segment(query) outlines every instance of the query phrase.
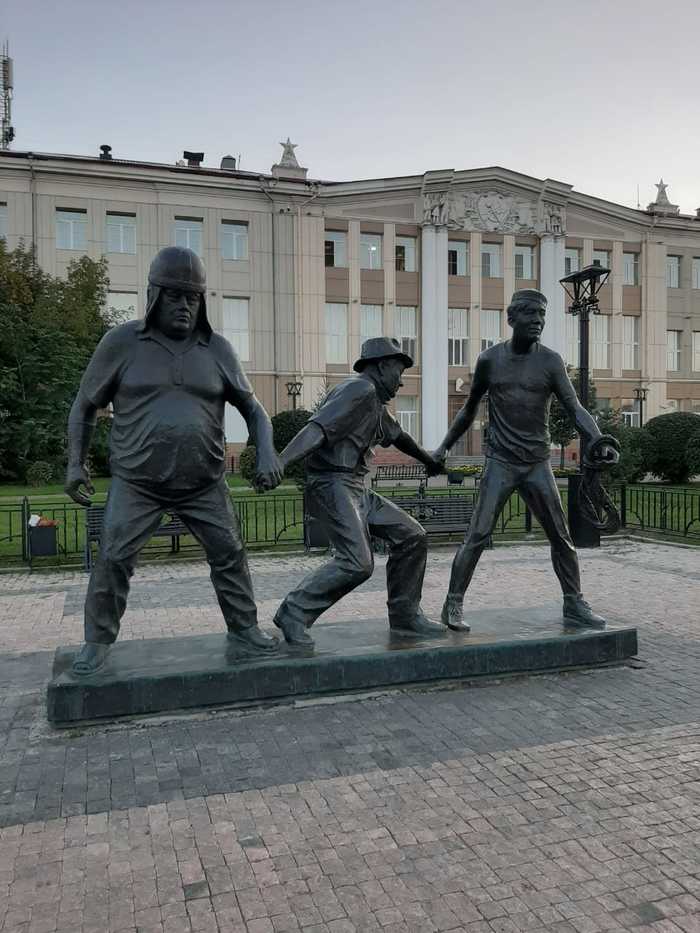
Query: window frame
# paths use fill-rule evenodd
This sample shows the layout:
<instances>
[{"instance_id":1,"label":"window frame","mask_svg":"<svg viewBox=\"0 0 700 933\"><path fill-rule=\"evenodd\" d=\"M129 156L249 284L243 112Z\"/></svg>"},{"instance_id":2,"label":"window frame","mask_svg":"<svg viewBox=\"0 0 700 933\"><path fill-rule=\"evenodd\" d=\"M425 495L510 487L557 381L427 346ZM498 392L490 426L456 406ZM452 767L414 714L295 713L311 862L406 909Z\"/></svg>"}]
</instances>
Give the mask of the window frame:
<instances>
[{"instance_id":1,"label":"window frame","mask_svg":"<svg viewBox=\"0 0 700 933\"><path fill-rule=\"evenodd\" d=\"M640 370L640 317L636 315L626 315L622 314L623 334L623 338L622 343L623 347L623 370ZM628 334L629 322L631 322L632 334ZM633 365L624 365L631 360Z\"/></svg>"},{"instance_id":2,"label":"window frame","mask_svg":"<svg viewBox=\"0 0 700 933\"><path fill-rule=\"evenodd\" d=\"M666 255L666 288L680 288L681 276L681 266L682 256L675 254Z\"/></svg>"},{"instance_id":3,"label":"window frame","mask_svg":"<svg viewBox=\"0 0 700 933\"><path fill-rule=\"evenodd\" d=\"M536 278L535 273L536 264L535 255L535 247L529 244L515 244L513 256L515 280L532 280ZM529 275L525 275L525 258L527 255L529 259ZM518 276L518 263L517 261L519 257L522 257L521 269L523 274Z\"/></svg>"},{"instance_id":4,"label":"window frame","mask_svg":"<svg viewBox=\"0 0 700 933\"><path fill-rule=\"evenodd\" d=\"M383 304L373 303L371 304L360 304L360 344L364 343L365 340L383 336ZM369 333L365 332L365 314L370 312L379 319L379 333Z\"/></svg>"},{"instance_id":5,"label":"window frame","mask_svg":"<svg viewBox=\"0 0 700 933\"><path fill-rule=\"evenodd\" d=\"M172 228L172 239L173 245L190 249L201 258L203 251L204 229L204 223L203 218L180 216L173 217ZM177 232L186 230L188 232L186 245L178 242ZM198 231L199 237L198 249L194 247L191 242L191 231ZM199 225L197 226L185 226L187 225Z\"/></svg>"},{"instance_id":6,"label":"window frame","mask_svg":"<svg viewBox=\"0 0 700 933\"><path fill-rule=\"evenodd\" d=\"M406 395L400 394L395 397L395 417L404 432L408 434L415 439L419 440L419 414L420 410L419 399L417 395ZM407 400L413 400L413 407L404 409L399 407L400 403L404 405Z\"/></svg>"},{"instance_id":7,"label":"window frame","mask_svg":"<svg viewBox=\"0 0 700 933\"><path fill-rule=\"evenodd\" d=\"M86 209L70 208L55 208L55 224L56 250L75 251L85 252L87 249L87 237L88 215ZM61 245L59 241L59 223L68 225L70 233L69 239L70 245ZM82 242L76 245L76 229L81 231Z\"/></svg>"},{"instance_id":8,"label":"window frame","mask_svg":"<svg viewBox=\"0 0 700 933\"><path fill-rule=\"evenodd\" d=\"M666 372L677 373L681 371L681 358L682 336L682 331L675 329L667 329L666 333L667 337L666 358ZM671 335L675 335L673 341ZM677 363L677 365L669 365L669 364ZM670 345L675 342L675 346Z\"/></svg>"},{"instance_id":9,"label":"window frame","mask_svg":"<svg viewBox=\"0 0 700 933\"><path fill-rule=\"evenodd\" d=\"M469 363L469 308L459 307L448 307L448 366L468 367ZM459 326L455 328L458 318Z\"/></svg>"},{"instance_id":10,"label":"window frame","mask_svg":"<svg viewBox=\"0 0 700 933\"><path fill-rule=\"evenodd\" d=\"M118 254L135 255L137 250L137 219L136 214L127 212L107 211L105 217L105 244L107 253ZM119 249L112 249L110 241L110 230L119 230ZM133 249L124 248L124 242L125 238L124 233L125 229L133 232ZM120 218L120 221L110 221L110 218ZM124 220L128 220L125 224Z\"/></svg>"},{"instance_id":11,"label":"window frame","mask_svg":"<svg viewBox=\"0 0 700 933\"><path fill-rule=\"evenodd\" d=\"M395 236L395 265L396 271L411 272L416 272L416 255L417 251L416 242L416 237L406 236ZM399 249L403 250L401 263L403 268L400 268Z\"/></svg>"},{"instance_id":12,"label":"window frame","mask_svg":"<svg viewBox=\"0 0 700 933\"><path fill-rule=\"evenodd\" d=\"M623 253L623 285L628 286L639 286L639 268L640 254L637 252L631 252L627 251ZM632 281L628 281L628 271L631 267L632 271ZM631 262L626 261L626 257L633 257Z\"/></svg>"},{"instance_id":13,"label":"window frame","mask_svg":"<svg viewBox=\"0 0 700 933\"><path fill-rule=\"evenodd\" d=\"M252 344L250 328L250 297L225 295L222 298L222 333L224 337L233 347L241 362L248 363L252 361ZM239 302L245 306L245 326L227 326L227 302Z\"/></svg>"},{"instance_id":14,"label":"window frame","mask_svg":"<svg viewBox=\"0 0 700 933\"><path fill-rule=\"evenodd\" d=\"M326 363L333 365L345 365L349 363L348 342L348 323L349 311L347 302L325 302L325 335ZM332 331L330 327L331 319L331 309L337 310L343 308L343 327L337 332ZM344 351L340 348L344 346Z\"/></svg>"},{"instance_id":15,"label":"window frame","mask_svg":"<svg viewBox=\"0 0 700 933\"><path fill-rule=\"evenodd\" d=\"M221 221L219 235L219 245L222 261L248 261L249 257L249 226L248 222L226 219ZM224 248L229 238L233 247L232 253L236 253L236 244L242 241L244 244L243 255L236 255L226 256ZM235 233L233 228L243 230L243 235Z\"/></svg>"},{"instance_id":16,"label":"window frame","mask_svg":"<svg viewBox=\"0 0 700 933\"><path fill-rule=\"evenodd\" d=\"M480 335L480 352L481 352L501 342L501 317L502 313L500 309L495 309L481 308L479 313ZM497 321L497 335L495 339L491 339L493 335L486 337L484 336L489 329L483 325L488 321L493 322Z\"/></svg>"},{"instance_id":17,"label":"window frame","mask_svg":"<svg viewBox=\"0 0 700 933\"><path fill-rule=\"evenodd\" d=\"M611 316L604 314L592 314L590 320L590 370L609 370L611 366ZM600 335L597 331L604 332Z\"/></svg>"},{"instance_id":18,"label":"window frame","mask_svg":"<svg viewBox=\"0 0 700 933\"><path fill-rule=\"evenodd\" d=\"M397 305L395 325L396 336L401 345L402 351L413 359L414 365L418 365L418 353L419 349L418 340L418 315L416 306L411 306ZM404 329L407 331L411 330L413 333L404 332L403 324L405 320L410 320L412 316L413 322L413 327ZM404 314L404 312L411 312L411 314Z\"/></svg>"},{"instance_id":19,"label":"window frame","mask_svg":"<svg viewBox=\"0 0 700 933\"><path fill-rule=\"evenodd\" d=\"M379 271L383 269L383 234L360 232L360 269L363 271ZM377 248L373 250L370 244L370 240L377 240L375 245ZM371 257L375 254L378 265L372 264ZM365 265L365 261L370 263Z\"/></svg>"},{"instance_id":20,"label":"window frame","mask_svg":"<svg viewBox=\"0 0 700 933\"><path fill-rule=\"evenodd\" d=\"M448 275L453 275L463 277L469 277L470 242L461 240L448 240ZM455 253L454 271L453 273L450 253ZM459 271L462 267L464 271Z\"/></svg>"},{"instance_id":21,"label":"window frame","mask_svg":"<svg viewBox=\"0 0 700 933\"><path fill-rule=\"evenodd\" d=\"M347 231L331 230L326 229L324 233L324 264L326 268L348 268L347 253ZM337 261L338 247L342 243L343 262ZM328 261L330 252L328 248L330 244L333 246L332 253L333 263Z\"/></svg>"},{"instance_id":22,"label":"window frame","mask_svg":"<svg viewBox=\"0 0 700 933\"><path fill-rule=\"evenodd\" d=\"M499 279L503 279L503 243L482 242L480 253L482 278ZM485 274L485 259L489 257L489 274ZM493 275L493 259L495 256L497 263L497 274Z\"/></svg>"}]
</instances>

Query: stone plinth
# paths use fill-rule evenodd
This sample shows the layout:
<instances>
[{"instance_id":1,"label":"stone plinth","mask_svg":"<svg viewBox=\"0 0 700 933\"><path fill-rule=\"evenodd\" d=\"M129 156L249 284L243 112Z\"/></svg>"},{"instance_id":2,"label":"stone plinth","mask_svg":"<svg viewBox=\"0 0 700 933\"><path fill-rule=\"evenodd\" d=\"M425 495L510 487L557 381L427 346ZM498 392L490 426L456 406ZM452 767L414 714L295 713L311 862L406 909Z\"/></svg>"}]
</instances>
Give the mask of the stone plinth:
<instances>
[{"instance_id":1,"label":"stone plinth","mask_svg":"<svg viewBox=\"0 0 700 933\"><path fill-rule=\"evenodd\" d=\"M76 678L69 673L76 647L57 648L47 699L48 719L57 725L106 718L230 704L253 705L269 701L392 686L528 672L540 672L621 662L637 653L637 629L609 627L606 631L566 630L552 610L498 610L472 614L470 635L450 633L431 639L400 638L390 634L385 619L356 620L329 624L321 621L311 630L316 641L315 652L305 653L282 646L277 656L253 659L240 656L240 650L222 634L116 642L103 669L92 677Z\"/></svg>"}]
</instances>

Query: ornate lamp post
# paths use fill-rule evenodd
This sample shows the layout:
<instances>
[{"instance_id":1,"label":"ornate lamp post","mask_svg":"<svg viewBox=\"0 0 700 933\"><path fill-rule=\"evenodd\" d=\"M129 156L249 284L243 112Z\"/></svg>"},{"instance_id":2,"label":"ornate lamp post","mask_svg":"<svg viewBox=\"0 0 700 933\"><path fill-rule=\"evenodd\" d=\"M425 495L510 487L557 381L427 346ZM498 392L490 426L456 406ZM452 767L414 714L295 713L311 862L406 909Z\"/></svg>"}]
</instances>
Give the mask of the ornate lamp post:
<instances>
[{"instance_id":1,"label":"ornate lamp post","mask_svg":"<svg viewBox=\"0 0 700 933\"><path fill-rule=\"evenodd\" d=\"M609 276L611 270L595 264L586 267L559 280L571 301L568 313L579 316L579 396L582 404L588 411L589 403L588 393L589 377L589 322L591 313L601 314L597 295Z\"/></svg>"},{"instance_id":2,"label":"ornate lamp post","mask_svg":"<svg viewBox=\"0 0 700 933\"><path fill-rule=\"evenodd\" d=\"M639 419L639 426L643 428L643 405L648 393L648 388L641 386L634 388L635 397L638 401Z\"/></svg>"},{"instance_id":3,"label":"ornate lamp post","mask_svg":"<svg viewBox=\"0 0 700 933\"><path fill-rule=\"evenodd\" d=\"M601 314L597 295L610 274L610 270L599 265L590 265L559 280L571 301L568 313L579 316L579 399L584 408L589 409L589 348L590 344L589 325L591 313ZM581 506L586 480L582 455L579 464L579 473L569 477L568 514L570 529L574 543L577 547L598 547L600 543L600 532L584 513Z\"/></svg>"},{"instance_id":4,"label":"ornate lamp post","mask_svg":"<svg viewBox=\"0 0 700 933\"><path fill-rule=\"evenodd\" d=\"M296 411L297 405L297 399L300 395L304 384L300 381L291 381L286 383L286 386L288 395L292 400L292 409Z\"/></svg>"}]
</instances>

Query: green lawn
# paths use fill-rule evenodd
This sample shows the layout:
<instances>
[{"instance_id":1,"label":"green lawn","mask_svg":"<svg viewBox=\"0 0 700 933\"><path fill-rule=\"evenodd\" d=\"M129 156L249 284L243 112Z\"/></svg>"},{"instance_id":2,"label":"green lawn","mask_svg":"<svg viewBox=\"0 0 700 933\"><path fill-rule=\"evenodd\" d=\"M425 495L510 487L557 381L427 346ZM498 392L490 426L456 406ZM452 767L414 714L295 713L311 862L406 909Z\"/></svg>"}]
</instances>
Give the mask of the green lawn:
<instances>
[{"instance_id":1,"label":"green lawn","mask_svg":"<svg viewBox=\"0 0 700 933\"><path fill-rule=\"evenodd\" d=\"M56 483L37 487L24 485L0 484L0 502L20 502L25 496L31 500L46 498L69 500L63 490L63 483ZM231 474L226 477L229 488L235 489L236 495L256 494L254 489L239 475ZM95 496L95 501L102 501L106 496L110 482L110 477L97 477L92 480L96 491ZM284 484L272 493L288 495L297 488L294 484Z\"/></svg>"}]
</instances>

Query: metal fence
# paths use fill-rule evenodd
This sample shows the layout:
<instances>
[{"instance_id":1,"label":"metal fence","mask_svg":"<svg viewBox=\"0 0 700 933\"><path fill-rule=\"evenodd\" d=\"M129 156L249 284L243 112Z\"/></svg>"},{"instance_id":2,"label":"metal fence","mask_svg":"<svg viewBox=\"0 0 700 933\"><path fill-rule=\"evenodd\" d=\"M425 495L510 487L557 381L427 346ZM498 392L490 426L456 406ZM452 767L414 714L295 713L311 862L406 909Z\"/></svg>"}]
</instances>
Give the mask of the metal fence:
<instances>
[{"instance_id":1,"label":"metal fence","mask_svg":"<svg viewBox=\"0 0 700 933\"><path fill-rule=\"evenodd\" d=\"M86 510L64 498L48 499L43 497L32 501L29 497L18 503L0 503L0 566L18 566L83 565L86 546ZM680 538L700 544L700 490L666 488L649 485L614 487L611 493L620 511L623 528L644 533ZM248 549L298 547L304 544L304 498L300 492L286 495L248 496L232 495L232 501L240 524L243 541ZM543 533L517 492L507 502L494 531L496 538L516 538L528 535L539 537ZM56 556L37 558L32 552L28 519L33 512L56 521ZM174 550L167 538L154 538L146 547L144 557L155 559L166 557ZM446 487L427 491L427 496L468 497L475 501L479 489ZM179 554L201 554L201 547L191 535L180 537L177 550ZM405 497L409 489L382 490L383 495ZM567 488L561 485L560 492L566 510ZM96 505L105 498L95 497Z\"/></svg>"}]
</instances>

